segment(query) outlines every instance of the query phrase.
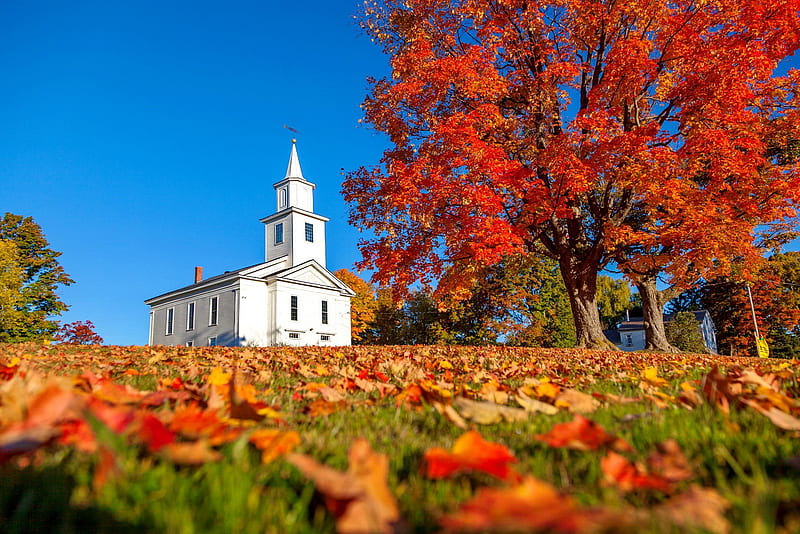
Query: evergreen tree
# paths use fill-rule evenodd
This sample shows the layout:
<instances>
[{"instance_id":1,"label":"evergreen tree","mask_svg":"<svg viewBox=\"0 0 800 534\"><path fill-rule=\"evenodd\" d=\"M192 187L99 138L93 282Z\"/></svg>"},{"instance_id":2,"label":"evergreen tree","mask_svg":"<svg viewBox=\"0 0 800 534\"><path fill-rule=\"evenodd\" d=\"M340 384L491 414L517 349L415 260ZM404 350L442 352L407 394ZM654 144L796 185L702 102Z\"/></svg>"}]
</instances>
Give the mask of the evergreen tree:
<instances>
[{"instance_id":1,"label":"evergreen tree","mask_svg":"<svg viewBox=\"0 0 800 534\"><path fill-rule=\"evenodd\" d=\"M59 326L52 318L67 310L68 306L60 299L56 292L59 285L71 285L74 281L66 274L57 259L62 254L51 249L39 225L30 217L6 213L0 221L0 240L12 241L16 249L16 262L22 275L18 298L13 307L15 313L11 314L14 318L6 323L0 324L0 342L17 342L50 339Z\"/></svg>"}]
</instances>

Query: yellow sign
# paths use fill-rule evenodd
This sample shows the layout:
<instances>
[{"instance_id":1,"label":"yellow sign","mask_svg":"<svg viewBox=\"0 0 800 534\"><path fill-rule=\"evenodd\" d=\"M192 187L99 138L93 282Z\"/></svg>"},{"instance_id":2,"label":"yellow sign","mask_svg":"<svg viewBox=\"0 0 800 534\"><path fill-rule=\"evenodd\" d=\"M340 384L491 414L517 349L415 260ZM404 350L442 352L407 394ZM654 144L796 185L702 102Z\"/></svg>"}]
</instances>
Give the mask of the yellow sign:
<instances>
[{"instance_id":1,"label":"yellow sign","mask_svg":"<svg viewBox=\"0 0 800 534\"><path fill-rule=\"evenodd\" d=\"M766 358L769 357L769 347L767 342L765 338L760 336L756 341L758 356L762 358Z\"/></svg>"}]
</instances>

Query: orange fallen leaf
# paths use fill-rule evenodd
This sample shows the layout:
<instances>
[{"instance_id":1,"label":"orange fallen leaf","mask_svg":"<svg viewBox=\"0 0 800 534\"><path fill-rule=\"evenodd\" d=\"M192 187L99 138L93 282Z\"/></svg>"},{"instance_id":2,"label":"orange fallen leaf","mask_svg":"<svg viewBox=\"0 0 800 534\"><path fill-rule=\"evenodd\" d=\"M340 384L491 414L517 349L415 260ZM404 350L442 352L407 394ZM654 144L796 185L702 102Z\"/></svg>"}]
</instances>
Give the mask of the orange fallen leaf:
<instances>
[{"instance_id":1,"label":"orange fallen leaf","mask_svg":"<svg viewBox=\"0 0 800 534\"><path fill-rule=\"evenodd\" d=\"M185 442L171 443L165 446L160 452L166 457L174 463L179 465L194 466L205 464L205 463L218 461L222 459L222 454L215 450L209 447L208 441L203 440L191 442Z\"/></svg>"},{"instance_id":2,"label":"orange fallen leaf","mask_svg":"<svg viewBox=\"0 0 800 534\"><path fill-rule=\"evenodd\" d=\"M368 442L363 439L356 439L348 451L349 469L344 473L319 463L307 455L291 453L286 456L288 461L314 482L317 490L322 494L327 508L335 516L337 532L341 534L383 533L390 534L398 531L401 523L398 505L387 485L388 471L388 456L374 452Z\"/></svg>"},{"instance_id":3,"label":"orange fallen leaf","mask_svg":"<svg viewBox=\"0 0 800 534\"><path fill-rule=\"evenodd\" d=\"M572 421L555 425L547 433L534 436L537 440L542 441L553 447L566 448L585 451L598 449L602 447L610 447L616 450L627 451L632 451L632 447L624 440L608 433L598 424L580 415L576 415Z\"/></svg>"},{"instance_id":4,"label":"orange fallen leaf","mask_svg":"<svg viewBox=\"0 0 800 534\"><path fill-rule=\"evenodd\" d=\"M601 460L601 469L604 475L604 483L615 486L624 492L629 492L634 490L651 489L656 489L668 493L672 490L672 483L668 480L660 476L648 473L640 466L631 462L624 457L610 450L605 457Z\"/></svg>"},{"instance_id":5,"label":"orange fallen leaf","mask_svg":"<svg viewBox=\"0 0 800 534\"><path fill-rule=\"evenodd\" d=\"M261 462L266 464L294 449L301 441L299 434L295 431L282 431L275 429L260 429L253 432L249 438L249 442L262 452Z\"/></svg>"},{"instance_id":6,"label":"orange fallen leaf","mask_svg":"<svg viewBox=\"0 0 800 534\"><path fill-rule=\"evenodd\" d=\"M520 475L509 465L517 461L512 452L505 446L501 444L485 441L477 431L468 431L456 440L450 451L436 447L428 449L425 453L424 457L426 464L426 476L436 479L448 477L456 473L470 470L487 473L500 479L511 482L519 480Z\"/></svg>"},{"instance_id":7,"label":"orange fallen leaf","mask_svg":"<svg viewBox=\"0 0 800 534\"><path fill-rule=\"evenodd\" d=\"M446 532L541 532L566 534L601 531L620 522L623 518L613 511L601 509L581 508L572 497L562 494L548 484L532 477L525 477L518 485L504 488L481 488L472 499L462 504L457 511L444 517L440 521Z\"/></svg>"}]
</instances>

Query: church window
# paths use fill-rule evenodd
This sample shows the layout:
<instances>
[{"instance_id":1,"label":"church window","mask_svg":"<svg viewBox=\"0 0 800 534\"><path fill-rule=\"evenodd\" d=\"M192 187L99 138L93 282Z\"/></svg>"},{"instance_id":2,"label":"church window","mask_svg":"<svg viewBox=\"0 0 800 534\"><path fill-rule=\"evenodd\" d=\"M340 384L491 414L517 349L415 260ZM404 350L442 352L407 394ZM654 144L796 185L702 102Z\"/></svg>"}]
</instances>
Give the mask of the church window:
<instances>
[{"instance_id":1,"label":"church window","mask_svg":"<svg viewBox=\"0 0 800 534\"><path fill-rule=\"evenodd\" d=\"M217 337L215 336L213 336L208 338L208 346L214 347L212 346L217 346Z\"/></svg>"},{"instance_id":2,"label":"church window","mask_svg":"<svg viewBox=\"0 0 800 534\"><path fill-rule=\"evenodd\" d=\"M282 209L287 207L288 199L288 193L287 188L284 187L279 190L279 208Z\"/></svg>"},{"instance_id":3,"label":"church window","mask_svg":"<svg viewBox=\"0 0 800 534\"><path fill-rule=\"evenodd\" d=\"M330 335L321 335L320 338L321 341L330 341Z\"/></svg>"},{"instance_id":4,"label":"church window","mask_svg":"<svg viewBox=\"0 0 800 534\"><path fill-rule=\"evenodd\" d=\"M305 240L308 242L313 242L314 240L314 234L313 229L314 231L313 225L310 223L305 223Z\"/></svg>"},{"instance_id":5,"label":"church window","mask_svg":"<svg viewBox=\"0 0 800 534\"><path fill-rule=\"evenodd\" d=\"M218 319L218 297L214 296L209 299L209 326L217 325Z\"/></svg>"},{"instance_id":6,"label":"church window","mask_svg":"<svg viewBox=\"0 0 800 534\"><path fill-rule=\"evenodd\" d=\"M186 342L186 346L188 347L192 347L194 346L194 342L193 340L189 340Z\"/></svg>"},{"instance_id":7,"label":"church window","mask_svg":"<svg viewBox=\"0 0 800 534\"><path fill-rule=\"evenodd\" d=\"M290 296L290 319L294 321L298 320L298 296Z\"/></svg>"},{"instance_id":8,"label":"church window","mask_svg":"<svg viewBox=\"0 0 800 534\"><path fill-rule=\"evenodd\" d=\"M275 245L282 244L284 240L283 223L277 223L275 226L274 234Z\"/></svg>"},{"instance_id":9,"label":"church window","mask_svg":"<svg viewBox=\"0 0 800 534\"><path fill-rule=\"evenodd\" d=\"M174 318L174 308L168 308L166 316L166 335L170 335L173 334Z\"/></svg>"},{"instance_id":10,"label":"church window","mask_svg":"<svg viewBox=\"0 0 800 534\"><path fill-rule=\"evenodd\" d=\"M299 333L289 333L289 338L292 339L299 339L300 337Z\"/></svg>"},{"instance_id":11,"label":"church window","mask_svg":"<svg viewBox=\"0 0 800 534\"><path fill-rule=\"evenodd\" d=\"M328 301L324 300L321 303L321 320L322 324L328 324Z\"/></svg>"},{"instance_id":12,"label":"church window","mask_svg":"<svg viewBox=\"0 0 800 534\"><path fill-rule=\"evenodd\" d=\"M186 330L193 330L194 328L195 316L194 318L195 310L195 302L190 302L187 306L187 325Z\"/></svg>"}]
</instances>

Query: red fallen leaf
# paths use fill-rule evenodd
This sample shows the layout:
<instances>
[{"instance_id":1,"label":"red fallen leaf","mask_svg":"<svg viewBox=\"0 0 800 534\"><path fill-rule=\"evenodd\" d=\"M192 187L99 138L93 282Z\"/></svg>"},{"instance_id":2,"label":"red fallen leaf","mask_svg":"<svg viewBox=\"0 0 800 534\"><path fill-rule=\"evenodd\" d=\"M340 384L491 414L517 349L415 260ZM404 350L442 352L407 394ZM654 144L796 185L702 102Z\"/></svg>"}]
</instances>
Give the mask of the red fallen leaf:
<instances>
[{"instance_id":1,"label":"red fallen leaf","mask_svg":"<svg viewBox=\"0 0 800 534\"><path fill-rule=\"evenodd\" d=\"M71 445L80 451L86 453L94 453L97 449L97 444L94 434L89 426L84 419L72 419L58 424L60 434L56 442L62 445Z\"/></svg>"},{"instance_id":2,"label":"red fallen leaf","mask_svg":"<svg viewBox=\"0 0 800 534\"><path fill-rule=\"evenodd\" d=\"M275 429L260 429L252 433L249 438L249 442L262 452L261 463L269 463L280 456L291 452L301 441L299 434L295 431L282 431Z\"/></svg>"},{"instance_id":3,"label":"red fallen leaf","mask_svg":"<svg viewBox=\"0 0 800 534\"><path fill-rule=\"evenodd\" d=\"M537 435L533 438L544 442L553 447L564 448L585 451L598 449L602 447L609 447L616 450L625 451L633 451L632 447L624 440L608 433L598 424L580 415L576 415L572 421L555 425L545 434Z\"/></svg>"},{"instance_id":4,"label":"red fallen leaf","mask_svg":"<svg viewBox=\"0 0 800 534\"><path fill-rule=\"evenodd\" d=\"M133 433L137 440L146 445L151 452L157 452L166 446L175 442L175 435L156 417L149 413L139 414L137 423L134 427Z\"/></svg>"},{"instance_id":5,"label":"red fallen leaf","mask_svg":"<svg viewBox=\"0 0 800 534\"><path fill-rule=\"evenodd\" d=\"M15 374L19 368L19 358L15 358L8 364L0 364L0 380L5 381L10 380Z\"/></svg>"},{"instance_id":6,"label":"red fallen leaf","mask_svg":"<svg viewBox=\"0 0 800 534\"><path fill-rule=\"evenodd\" d=\"M673 485L670 481L660 476L652 474L648 474L644 469L628 460L624 457L610 450L607 455L601 460L601 469L604 475L604 479L607 484L614 485L624 492L642 489L656 489L670 494Z\"/></svg>"},{"instance_id":7,"label":"red fallen leaf","mask_svg":"<svg viewBox=\"0 0 800 534\"><path fill-rule=\"evenodd\" d=\"M468 431L457 439L450 451L440 448L431 448L426 451L424 457L426 464L426 475L432 479L444 478L459 472L471 470L483 472L509 482L519 481L520 476L509 464L517 461L512 452L504 445L485 441L477 431Z\"/></svg>"},{"instance_id":8,"label":"red fallen leaf","mask_svg":"<svg viewBox=\"0 0 800 534\"><path fill-rule=\"evenodd\" d=\"M339 534L389 533L401 532L401 523L398 505L387 485L388 471L388 456L374 452L367 441L363 439L356 439L348 452L349 467L347 472L341 472L321 464L309 456L292 453L286 456L288 461L314 482L316 488L323 496L327 509L336 517L336 529Z\"/></svg>"},{"instance_id":9,"label":"red fallen leaf","mask_svg":"<svg viewBox=\"0 0 800 534\"><path fill-rule=\"evenodd\" d=\"M568 534L600 531L618 523L623 518L616 513L602 509L580 508L577 502L572 497L562 494L548 484L532 477L525 477L519 485L503 488L481 488L472 499L462 504L457 511L444 517L440 521L446 532L542 532Z\"/></svg>"},{"instance_id":10,"label":"red fallen leaf","mask_svg":"<svg viewBox=\"0 0 800 534\"><path fill-rule=\"evenodd\" d=\"M122 433L135 419L135 413L133 410L110 405L101 400L90 397L88 404L88 409L94 416L115 433Z\"/></svg>"}]
</instances>

